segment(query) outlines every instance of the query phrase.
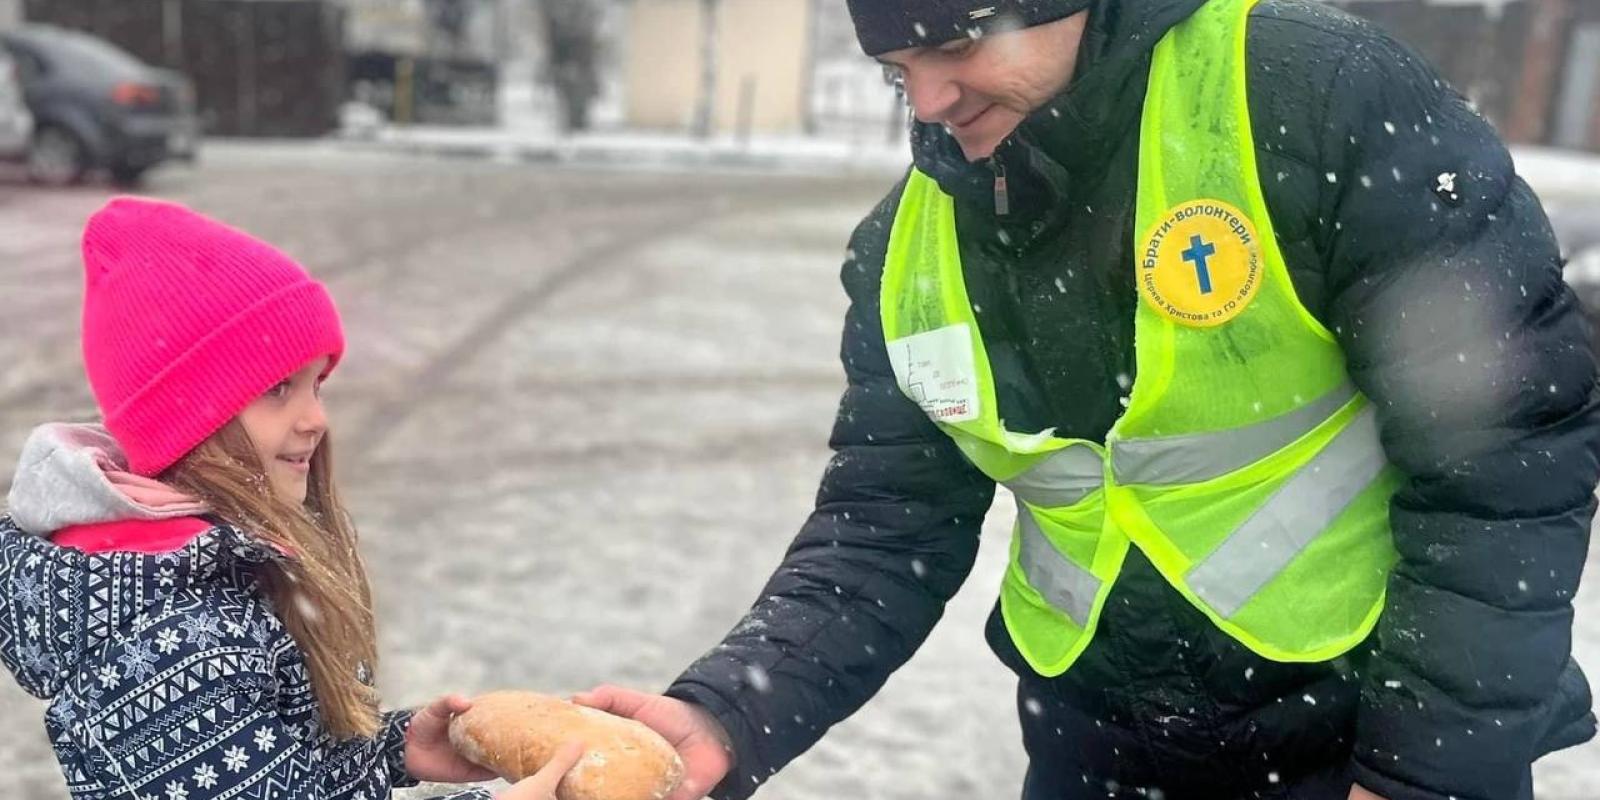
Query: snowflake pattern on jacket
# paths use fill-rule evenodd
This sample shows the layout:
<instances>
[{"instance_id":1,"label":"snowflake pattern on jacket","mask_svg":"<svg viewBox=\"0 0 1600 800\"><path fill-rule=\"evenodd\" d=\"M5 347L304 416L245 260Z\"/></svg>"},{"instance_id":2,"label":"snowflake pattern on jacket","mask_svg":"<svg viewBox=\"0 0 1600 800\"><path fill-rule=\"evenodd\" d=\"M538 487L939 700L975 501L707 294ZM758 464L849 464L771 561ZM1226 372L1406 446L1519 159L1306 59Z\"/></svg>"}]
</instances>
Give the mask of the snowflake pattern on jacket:
<instances>
[{"instance_id":1,"label":"snowflake pattern on jacket","mask_svg":"<svg viewBox=\"0 0 1600 800\"><path fill-rule=\"evenodd\" d=\"M336 742L321 729L304 657L256 584L259 567L277 554L236 527L218 524L178 551L157 555L126 553L85 554L20 530L8 516L0 519L0 658L27 692L48 701L44 726L74 800L376 800L389 797L393 788L417 784L404 770L404 736L413 712L389 712L377 737ZM450 800L489 800L486 791L475 789L448 796Z\"/></svg>"}]
</instances>

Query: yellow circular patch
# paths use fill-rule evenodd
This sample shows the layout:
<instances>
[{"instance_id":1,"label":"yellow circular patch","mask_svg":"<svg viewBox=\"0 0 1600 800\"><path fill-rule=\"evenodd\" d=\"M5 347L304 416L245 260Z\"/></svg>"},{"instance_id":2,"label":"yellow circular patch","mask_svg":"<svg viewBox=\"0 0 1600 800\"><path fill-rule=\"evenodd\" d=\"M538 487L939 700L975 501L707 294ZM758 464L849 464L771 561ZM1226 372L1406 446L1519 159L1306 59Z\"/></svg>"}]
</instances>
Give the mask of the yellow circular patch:
<instances>
[{"instance_id":1,"label":"yellow circular patch","mask_svg":"<svg viewBox=\"0 0 1600 800\"><path fill-rule=\"evenodd\" d=\"M1262 275L1260 248L1253 223L1238 209L1219 200L1196 200L1171 208L1143 237L1138 262L1138 284L1142 298L1157 312L1181 324L1198 327L1217 326L1234 318L1250 304L1260 286Z\"/></svg>"}]
</instances>

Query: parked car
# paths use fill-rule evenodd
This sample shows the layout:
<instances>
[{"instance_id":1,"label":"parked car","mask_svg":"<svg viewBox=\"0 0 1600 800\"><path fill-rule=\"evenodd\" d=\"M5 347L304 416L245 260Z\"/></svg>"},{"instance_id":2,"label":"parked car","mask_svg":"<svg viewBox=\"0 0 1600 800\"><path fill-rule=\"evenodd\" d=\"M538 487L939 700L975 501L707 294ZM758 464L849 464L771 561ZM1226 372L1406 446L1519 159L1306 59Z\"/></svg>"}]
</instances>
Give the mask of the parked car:
<instances>
[{"instance_id":1,"label":"parked car","mask_svg":"<svg viewBox=\"0 0 1600 800\"><path fill-rule=\"evenodd\" d=\"M34 126L33 118L26 105L18 74L14 62L0 48L0 158L22 158L27 154Z\"/></svg>"},{"instance_id":2,"label":"parked car","mask_svg":"<svg viewBox=\"0 0 1600 800\"><path fill-rule=\"evenodd\" d=\"M91 169L107 169L116 183L135 184L147 170L169 159L194 160L198 147L198 127L191 82L179 73L149 66L108 42L82 33L45 25L28 25L0 34L0 46L16 64L26 102L35 120L32 141L26 156L30 177L43 184L64 185L79 182Z\"/></svg>"}]
</instances>

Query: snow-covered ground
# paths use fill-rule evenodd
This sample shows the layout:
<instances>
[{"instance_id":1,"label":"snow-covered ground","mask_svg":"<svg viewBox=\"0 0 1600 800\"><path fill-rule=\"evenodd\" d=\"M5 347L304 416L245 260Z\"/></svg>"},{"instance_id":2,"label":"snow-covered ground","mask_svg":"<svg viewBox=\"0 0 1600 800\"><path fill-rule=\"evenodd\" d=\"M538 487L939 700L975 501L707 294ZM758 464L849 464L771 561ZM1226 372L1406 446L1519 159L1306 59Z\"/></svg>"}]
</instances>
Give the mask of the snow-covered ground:
<instances>
[{"instance_id":1,"label":"snow-covered ground","mask_svg":"<svg viewBox=\"0 0 1600 800\"><path fill-rule=\"evenodd\" d=\"M904 139L888 140L881 121L870 120L871 135L861 133L861 125L815 137L796 135L756 135L746 139L726 135L703 140L684 133L633 131L606 127L574 136L562 136L551 123L548 111L519 93L515 112L500 127L380 126L348 130L329 147L341 142L348 150L373 150L424 155L489 158L506 162L575 163L590 166L701 168L706 165L756 168L767 172L864 172L899 173L909 162L909 149ZM1538 192L1547 205L1600 204L1600 154L1521 146L1511 148L1518 173Z\"/></svg>"},{"instance_id":2,"label":"snow-covered ground","mask_svg":"<svg viewBox=\"0 0 1600 800\"><path fill-rule=\"evenodd\" d=\"M1514 162L1518 171L1546 202L1560 202L1564 200L1578 199L1592 201L1600 199L1600 154L1536 147L1517 147L1512 150Z\"/></svg>"},{"instance_id":3,"label":"snow-covered ground","mask_svg":"<svg viewBox=\"0 0 1600 800\"><path fill-rule=\"evenodd\" d=\"M835 360L845 302L836 280L846 236L894 176L825 177L742 173L536 169L484 160L416 160L327 146L223 147L210 150L201 169L158 173L150 190L228 219L282 245L329 281L345 318L352 350L328 388L347 487L373 571L382 626L382 683L393 704L419 703L440 692L519 687L564 694L604 681L658 689L737 621L810 508L843 376ZM764 800L1001 800L1018 795L1023 766L1010 677L982 645L981 626L1003 569L1009 512L990 518L976 570L925 647L871 704L762 790ZM92 413L77 358L77 225L110 193L96 188L43 194L0 180L0 291L8 300L0 336L0 484L29 425ZM0 797L61 797L61 781L39 728L39 704L0 679ZM1600 746L1593 744L1546 759L1537 769L1540 800L1593 800L1600 795ZM1600 583L1592 579L1578 597L1576 654L1600 672Z\"/></svg>"}]
</instances>

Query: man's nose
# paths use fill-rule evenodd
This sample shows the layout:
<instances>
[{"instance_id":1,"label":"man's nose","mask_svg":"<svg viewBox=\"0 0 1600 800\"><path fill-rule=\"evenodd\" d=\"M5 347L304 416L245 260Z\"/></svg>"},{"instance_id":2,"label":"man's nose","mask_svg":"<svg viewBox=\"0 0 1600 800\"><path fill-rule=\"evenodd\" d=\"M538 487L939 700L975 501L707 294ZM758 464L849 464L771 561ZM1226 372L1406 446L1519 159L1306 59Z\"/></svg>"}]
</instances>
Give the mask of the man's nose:
<instances>
[{"instance_id":1,"label":"man's nose","mask_svg":"<svg viewBox=\"0 0 1600 800\"><path fill-rule=\"evenodd\" d=\"M923 67L905 69L904 78L907 98L918 120L927 123L942 123L961 97L960 87L940 70L930 67Z\"/></svg>"}]
</instances>

